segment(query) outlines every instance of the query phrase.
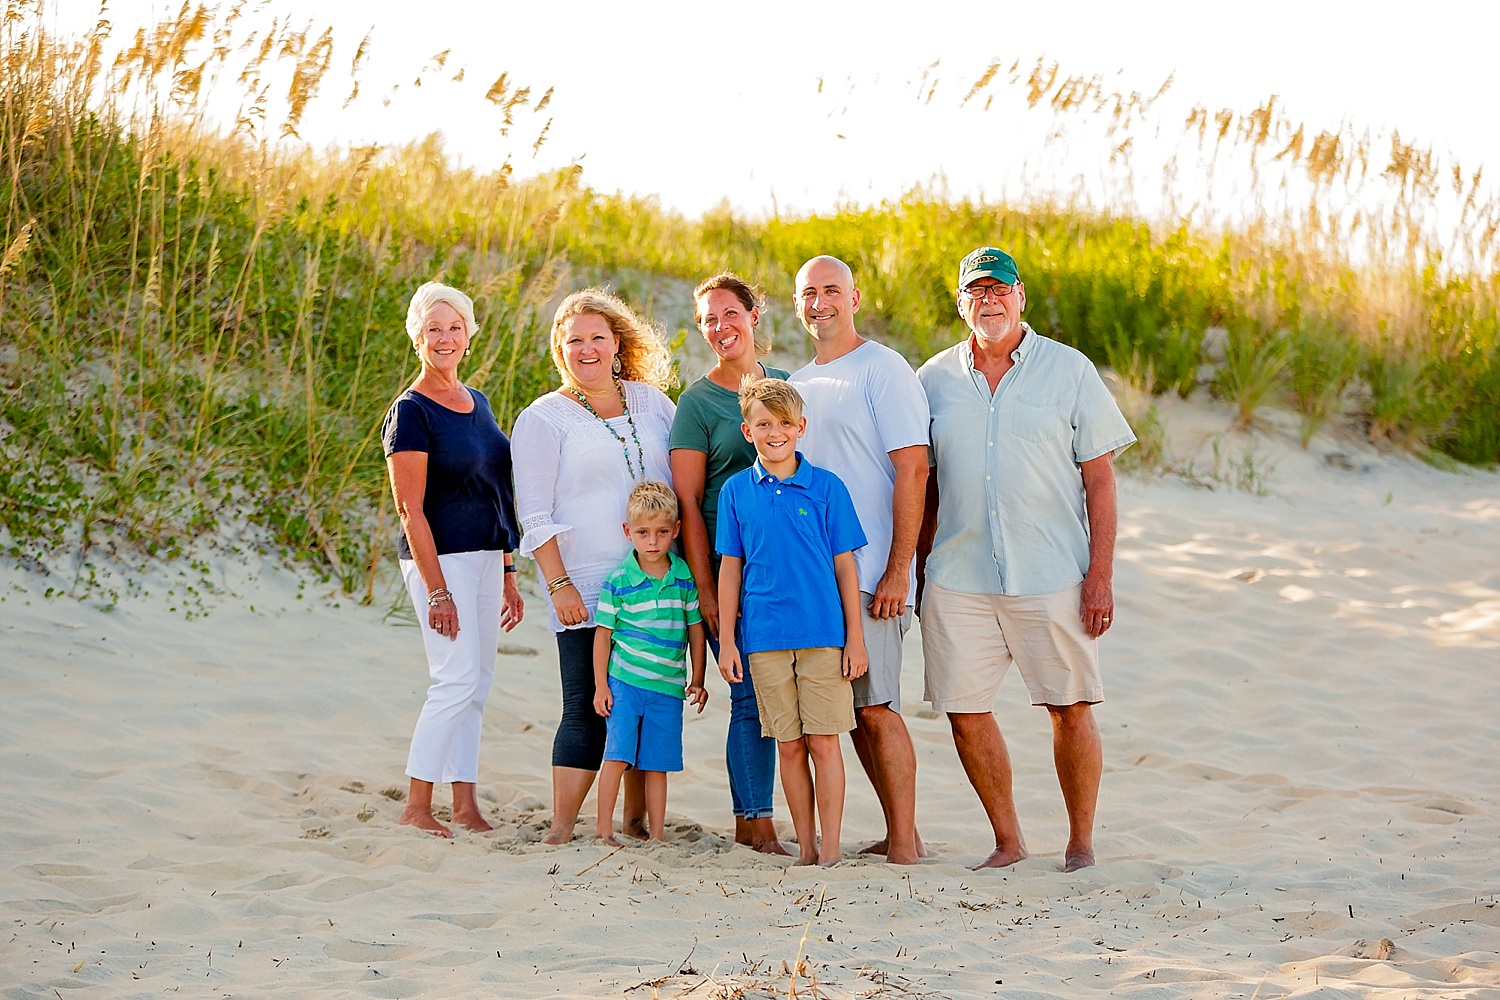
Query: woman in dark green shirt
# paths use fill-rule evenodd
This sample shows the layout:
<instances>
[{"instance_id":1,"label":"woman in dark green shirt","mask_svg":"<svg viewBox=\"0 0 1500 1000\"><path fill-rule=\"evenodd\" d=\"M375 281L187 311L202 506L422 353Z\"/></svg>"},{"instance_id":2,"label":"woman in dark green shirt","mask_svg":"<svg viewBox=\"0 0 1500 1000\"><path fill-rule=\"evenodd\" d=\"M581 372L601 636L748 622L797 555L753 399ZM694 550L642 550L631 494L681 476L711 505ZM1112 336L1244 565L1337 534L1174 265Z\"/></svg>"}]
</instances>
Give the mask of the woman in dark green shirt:
<instances>
[{"instance_id":1,"label":"woman in dark green shirt","mask_svg":"<svg viewBox=\"0 0 1500 1000\"><path fill-rule=\"evenodd\" d=\"M742 434L738 390L745 376L787 378L787 372L762 365L757 359L770 350L770 337L757 337L759 306L754 289L735 274L724 272L706 280L694 290L695 321L717 358L716 365L681 394L670 436L672 480L679 498L684 555L697 583L701 613L709 631L709 643L717 658L719 628L717 590L719 560L714 544L718 497L725 480L754 463L755 450ZM772 817L776 753L775 740L762 736L751 676L745 669L742 681L730 681L731 716L726 743L726 760L734 812L736 841L765 853L788 854L777 838Z\"/></svg>"}]
</instances>

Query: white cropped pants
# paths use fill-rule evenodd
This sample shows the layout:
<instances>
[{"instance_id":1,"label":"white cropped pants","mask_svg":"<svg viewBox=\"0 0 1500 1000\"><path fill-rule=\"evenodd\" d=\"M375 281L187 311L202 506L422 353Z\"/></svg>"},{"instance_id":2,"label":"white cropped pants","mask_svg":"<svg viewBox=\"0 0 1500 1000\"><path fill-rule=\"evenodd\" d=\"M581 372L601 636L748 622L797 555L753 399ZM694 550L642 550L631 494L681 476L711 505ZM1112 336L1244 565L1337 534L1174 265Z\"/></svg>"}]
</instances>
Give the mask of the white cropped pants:
<instances>
[{"instance_id":1,"label":"white cropped pants","mask_svg":"<svg viewBox=\"0 0 1500 1000\"><path fill-rule=\"evenodd\" d=\"M432 682L413 733L405 774L412 778L433 783L476 782L483 708L491 685L497 652L503 596L503 552L496 550L439 555L438 560L457 609L459 628L457 638L452 640L430 629L428 592L413 560L400 560L400 569L417 613Z\"/></svg>"}]
</instances>

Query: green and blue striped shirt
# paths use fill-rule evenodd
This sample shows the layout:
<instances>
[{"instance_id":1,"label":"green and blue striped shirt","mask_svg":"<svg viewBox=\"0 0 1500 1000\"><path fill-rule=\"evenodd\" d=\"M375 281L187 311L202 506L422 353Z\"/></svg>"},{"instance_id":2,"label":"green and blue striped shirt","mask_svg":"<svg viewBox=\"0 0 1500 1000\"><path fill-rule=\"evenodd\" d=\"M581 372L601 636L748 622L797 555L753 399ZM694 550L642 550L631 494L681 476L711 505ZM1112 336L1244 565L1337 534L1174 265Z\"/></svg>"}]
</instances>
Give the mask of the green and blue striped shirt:
<instances>
[{"instance_id":1,"label":"green and blue striped shirt","mask_svg":"<svg viewBox=\"0 0 1500 1000\"><path fill-rule=\"evenodd\" d=\"M602 584L595 616L596 625L613 630L609 675L641 688L684 698L687 678L686 659L688 626L701 623L696 585L686 564L675 553L670 555L670 568L660 581L642 570L633 549Z\"/></svg>"}]
</instances>

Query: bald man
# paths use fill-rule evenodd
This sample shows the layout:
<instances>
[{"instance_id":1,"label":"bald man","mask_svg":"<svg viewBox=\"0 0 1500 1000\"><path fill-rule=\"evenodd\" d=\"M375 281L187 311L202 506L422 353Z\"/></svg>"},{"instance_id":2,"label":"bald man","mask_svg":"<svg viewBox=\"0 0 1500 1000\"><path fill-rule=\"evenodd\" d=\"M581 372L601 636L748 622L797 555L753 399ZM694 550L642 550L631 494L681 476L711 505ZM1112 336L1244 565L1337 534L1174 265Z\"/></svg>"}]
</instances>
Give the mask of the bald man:
<instances>
[{"instance_id":1,"label":"bald man","mask_svg":"<svg viewBox=\"0 0 1500 1000\"><path fill-rule=\"evenodd\" d=\"M899 710L902 640L911 623L915 581L913 563L926 489L929 415L926 398L912 368L897 352L862 337L854 325L861 298L849 266L836 258L822 255L806 262L796 274L794 311L816 345L816 359L790 377L806 401L807 430L801 448L810 461L837 474L848 488L869 544L855 552L870 667L865 676L853 681L857 727L851 735L860 760L880 801L887 827L885 838L865 850L885 854L892 864L914 864L924 855L915 824L916 760L911 738Z\"/></svg>"}]
</instances>

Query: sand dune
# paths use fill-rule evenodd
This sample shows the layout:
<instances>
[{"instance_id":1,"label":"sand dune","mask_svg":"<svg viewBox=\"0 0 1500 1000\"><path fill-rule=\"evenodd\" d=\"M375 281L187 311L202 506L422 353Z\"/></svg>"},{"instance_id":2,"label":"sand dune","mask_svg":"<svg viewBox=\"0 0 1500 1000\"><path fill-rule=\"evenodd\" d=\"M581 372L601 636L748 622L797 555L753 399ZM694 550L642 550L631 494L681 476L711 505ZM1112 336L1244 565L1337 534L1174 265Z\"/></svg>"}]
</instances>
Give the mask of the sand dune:
<instances>
[{"instance_id":1,"label":"sand dune","mask_svg":"<svg viewBox=\"0 0 1500 1000\"><path fill-rule=\"evenodd\" d=\"M965 870L990 847L979 807L960 772L945 723L921 702L920 642L909 636L905 710L919 753L919 823L933 858L908 872L860 859L831 870L794 869L732 845L722 743L728 698L715 680L709 710L686 726L688 769L670 785L670 843L611 851L586 837L557 850L536 842L547 821L549 747L558 712L554 650L535 596L525 625L507 637L486 719L481 789L498 831L439 843L396 825L406 744L426 683L416 634L273 566L218 559L208 583L173 566L133 576L141 590L112 607L42 594L70 582L7 566L0 574L0 766L8 806L0 816L0 997L261 996L279 988L314 997L785 996L800 954L799 996L1052 997L1106 992L1153 997L1500 996L1500 735L1500 475L1449 473L1322 438L1306 453L1270 437L1221 439L1221 459L1253 445L1271 495L1195 488L1176 478L1122 481L1117 625L1106 646L1105 756L1097 868L1069 876L1058 871L1065 830L1045 719L1011 677L997 709L1015 759L1019 810L1032 858L1000 874ZM1175 448L1211 471L1210 435L1223 416L1186 405L1170 415ZM879 833L873 795L851 780L845 854Z\"/></svg>"}]
</instances>

